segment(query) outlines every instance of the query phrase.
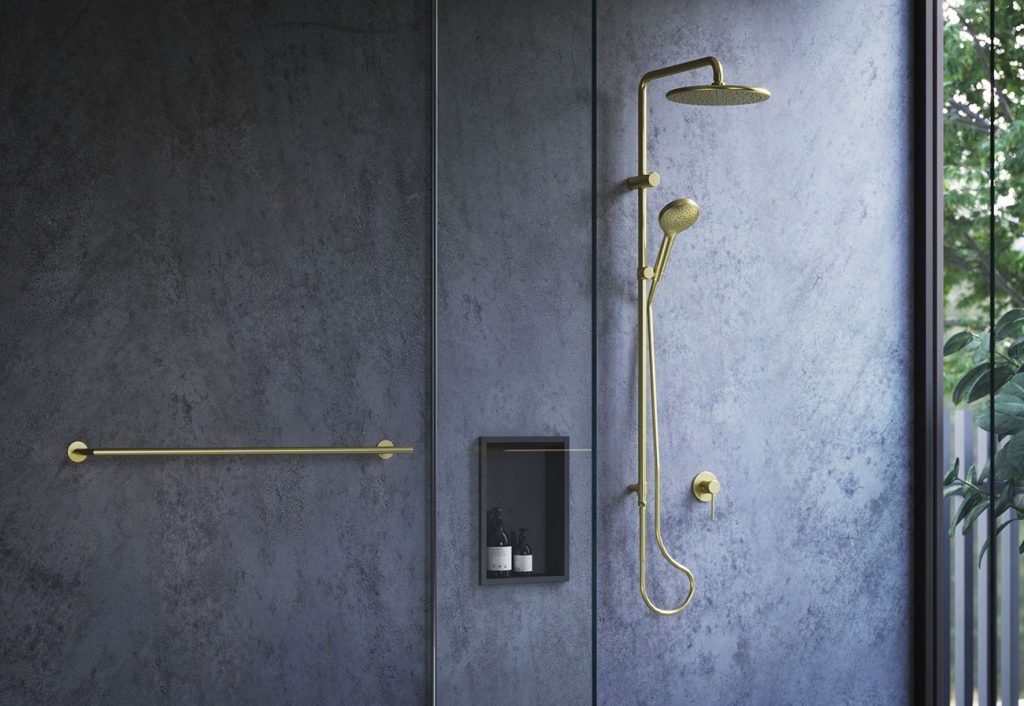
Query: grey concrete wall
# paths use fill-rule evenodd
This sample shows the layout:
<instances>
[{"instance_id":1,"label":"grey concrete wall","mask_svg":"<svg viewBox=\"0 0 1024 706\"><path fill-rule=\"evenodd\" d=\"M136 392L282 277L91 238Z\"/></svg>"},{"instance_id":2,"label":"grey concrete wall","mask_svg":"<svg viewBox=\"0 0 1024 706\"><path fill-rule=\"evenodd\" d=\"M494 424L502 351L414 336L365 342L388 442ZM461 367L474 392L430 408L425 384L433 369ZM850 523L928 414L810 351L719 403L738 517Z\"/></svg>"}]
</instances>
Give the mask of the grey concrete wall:
<instances>
[{"instance_id":1,"label":"grey concrete wall","mask_svg":"<svg viewBox=\"0 0 1024 706\"><path fill-rule=\"evenodd\" d=\"M644 2L598 2L599 397L598 450L598 702L605 704L891 704L909 701L910 409L910 31L907 4L844 2ZM636 84L645 71L710 54L723 59L726 81L767 86L775 96L765 104L728 108L678 106L663 99L666 89L709 80L711 72L655 82L651 88L650 166L664 178L650 194L652 251L660 240L656 214L671 198L692 197L703 207L699 222L677 242L657 306L665 537L668 547L696 573L699 591L684 615L660 619L647 611L638 592L636 502L622 491L635 477L635 196L620 183L635 172ZM663 606L683 598L684 577L666 568L653 548L650 593ZM716 520L689 494L692 477L708 468L722 480Z\"/></svg>"},{"instance_id":2,"label":"grey concrete wall","mask_svg":"<svg viewBox=\"0 0 1024 706\"><path fill-rule=\"evenodd\" d=\"M439 91L439 225L438 512L438 704L581 704L590 703L591 454L573 453L570 460L570 580L566 583L481 587L478 583L478 436L569 435L573 448L590 448L591 252L590 211L590 2L510 2L440 2Z\"/></svg>"},{"instance_id":3,"label":"grey concrete wall","mask_svg":"<svg viewBox=\"0 0 1024 706\"><path fill-rule=\"evenodd\" d=\"M3 703L416 703L427 685L428 496L429 8L423 3L311 2L143 5L106 0L81 6L6 2L0 10L0 446L0 698ZM68 442L80 438L96 446L373 444L384 435L417 448L412 458L97 460L74 466L64 456Z\"/></svg>"},{"instance_id":4,"label":"grey concrete wall","mask_svg":"<svg viewBox=\"0 0 1024 706\"><path fill-rule=\"evenodd\" d=\"M438 703L589 703L591 540L598 548L598 700L602 703L898 703L909 695L909 137L907 8L853 3L675 3L598 3L598 429L590 439L590 3L441 3L439 164ZM152 9L105 1L82 10L49 11L27 4L0 8L0 296L0 381L0 694L5 702L419 702L427 682L428 372L429 25L426 4L259 4L214 11L196 4ZM637 589L636 504L623 490L634 478L635 198L620 183L635 171L635 84L645 70L710 53L723 58L727 79L769 86L776 96L763 105L724 109L674 106L661 98L671 79L651 89L651 164L664 178L651 197L652 215L669 199L690 195L704 208L699 223L677 244L658 310L666 541L696 572L700 590L686 614L664 620L647 613ZM598 537L590 537L590 457L572 456L572 579L564 584L480 588L477 583L477 437L568 434L577 448L596 446ZM98 445L371 443L384 434L424 451L403 459L239 459L68 463L62 453L73 437ZM688 494L693 474L714 469L723 483L716 523ZM667 605L685 586L652 556L651 594Z\"/></svg>"}]
</instances>

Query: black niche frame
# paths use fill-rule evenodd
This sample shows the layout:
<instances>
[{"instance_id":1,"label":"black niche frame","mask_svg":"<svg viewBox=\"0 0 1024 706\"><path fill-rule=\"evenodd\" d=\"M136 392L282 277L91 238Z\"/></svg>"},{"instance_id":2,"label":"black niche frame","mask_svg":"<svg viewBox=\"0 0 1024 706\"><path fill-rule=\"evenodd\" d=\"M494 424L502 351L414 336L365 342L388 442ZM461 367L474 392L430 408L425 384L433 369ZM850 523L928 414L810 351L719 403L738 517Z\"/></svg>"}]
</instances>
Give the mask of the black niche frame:
<instances>
[{"instance_id":1,"label":"black niche frame","mask_svg":"<svg viewBox=\"0 0 1024 706\"><path fill-rule=\"evenodd\" d=\"M483 586L565 582L569 580L569 489L570 467L569 438L565 436L520 436L516 437L479 437L479 583ZM534 554L535 571L539 566L544 572L533 575L492 578L487 577L487 511L494 506L509 507L505 526L511 537L523 522L530 523L530 541Z\"/></svg>"}]
</instances>

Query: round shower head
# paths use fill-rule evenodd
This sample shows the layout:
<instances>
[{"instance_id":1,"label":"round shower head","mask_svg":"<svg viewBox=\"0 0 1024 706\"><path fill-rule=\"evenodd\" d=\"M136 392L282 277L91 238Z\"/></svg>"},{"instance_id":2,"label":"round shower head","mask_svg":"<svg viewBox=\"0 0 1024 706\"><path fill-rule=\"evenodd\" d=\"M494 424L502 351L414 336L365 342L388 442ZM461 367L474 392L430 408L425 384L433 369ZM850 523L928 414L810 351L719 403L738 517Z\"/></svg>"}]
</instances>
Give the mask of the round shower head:
<instances>
[{"instance_id":1,"label":"round shower head","mask_svg":"<svg viewBox=\"0 0 1024 706\"><path fill-rule=\"evenodd\" d=\"M698 204L687 197L669 202L659 213L659 224L667 236L671 237L691 227L699 217L700 210Z\"/></svg>"},{"instance_id":2,"label":"round shower head","mask_svg":"<svg viewBox=\"0 0 1024 706\"><path fill-rule=\"evenodd\" d=\"M767 100L771 95L767 89L747 86L720 84L708 84L710 85L687 86L671 90L665 95L669 100L682 104L722 106L723 105L737 105L755 103Z\"/></svg>"}]
</instances>

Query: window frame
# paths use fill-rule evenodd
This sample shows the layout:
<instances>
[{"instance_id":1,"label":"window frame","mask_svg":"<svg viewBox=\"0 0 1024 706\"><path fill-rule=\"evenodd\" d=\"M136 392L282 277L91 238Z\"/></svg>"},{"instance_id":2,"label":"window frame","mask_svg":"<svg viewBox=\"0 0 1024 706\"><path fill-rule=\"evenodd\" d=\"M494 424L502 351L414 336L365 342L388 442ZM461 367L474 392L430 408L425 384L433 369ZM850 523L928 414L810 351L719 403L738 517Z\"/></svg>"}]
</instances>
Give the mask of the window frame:
<instances>
[{"instance_id":1,"label":"window frame","mask_svg":"<svg viewBox=\"0 0 1024 706\"><path fill-rule=\"evenodd\" d=\"M941 474L936 472L943 464L943 362L942 358L943 330L943 17L941 0L923 0L913 3L914 50L913 92L914 285L913 366L914 440L914 535L912 616L913 702L930 704L949 703L948 632L945 625L948 609L948 566L938 544L945 535Z\"/></svg>"}]
</instances>

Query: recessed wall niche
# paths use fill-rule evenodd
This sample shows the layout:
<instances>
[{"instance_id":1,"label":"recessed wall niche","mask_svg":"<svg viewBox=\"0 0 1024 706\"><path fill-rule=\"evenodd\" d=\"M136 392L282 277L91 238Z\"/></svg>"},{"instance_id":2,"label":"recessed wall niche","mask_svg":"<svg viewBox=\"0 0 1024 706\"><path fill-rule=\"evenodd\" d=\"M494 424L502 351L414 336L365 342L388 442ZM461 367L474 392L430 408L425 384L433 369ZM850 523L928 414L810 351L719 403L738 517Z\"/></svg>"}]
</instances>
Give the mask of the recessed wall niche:
<instances>
[{"instance_id":1,"label":"recessed wall niche","mask_svg":"<svg viewBox=\"0 0 1024 706\"><path fill-rule=\"evenodd\" d=\"M569 577L569 542L567 530L569 523L569 438L564 436L537 436L533 437L483 437L479 439L480 461L480 496L479 519L480 551L480 585L516 584L567 581ZM529 540L533 554L533 574L525 576L487 577L487 562L488 510L497 507L504 508L504 526L512 543L519 528L529 528Z\"/></svg>"}]
</instances>

